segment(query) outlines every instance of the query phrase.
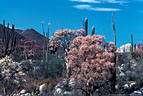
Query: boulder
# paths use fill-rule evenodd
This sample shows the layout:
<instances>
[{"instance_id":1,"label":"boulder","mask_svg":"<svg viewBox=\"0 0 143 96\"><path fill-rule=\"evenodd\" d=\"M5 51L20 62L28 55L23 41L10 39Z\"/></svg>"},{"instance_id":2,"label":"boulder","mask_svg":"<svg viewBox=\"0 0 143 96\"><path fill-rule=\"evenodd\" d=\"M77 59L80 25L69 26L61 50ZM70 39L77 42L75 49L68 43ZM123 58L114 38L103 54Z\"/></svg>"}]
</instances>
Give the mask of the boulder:
<instances>
[{"instance_id":1,"label":"boulder","mask_svg":"<svg viewBox=\"0 0 143 96\"><path fill-rule=\"evenodd\" d=\"M124 44L126 45L122 45L119 49L118 47L117 52L122 53L130 52L130 50L131 44Z\"/></svg>"}]
</instances>

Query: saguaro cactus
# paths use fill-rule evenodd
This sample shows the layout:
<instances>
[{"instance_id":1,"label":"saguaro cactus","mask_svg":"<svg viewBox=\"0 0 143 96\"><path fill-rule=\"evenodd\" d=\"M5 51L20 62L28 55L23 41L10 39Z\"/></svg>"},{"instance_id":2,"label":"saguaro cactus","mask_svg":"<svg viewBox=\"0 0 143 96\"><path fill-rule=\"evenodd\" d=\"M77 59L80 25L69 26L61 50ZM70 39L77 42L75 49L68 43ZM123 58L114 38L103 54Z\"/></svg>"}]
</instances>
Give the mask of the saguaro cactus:
<instances>
[{"instance_id":1,"label":"saguaro cactus","mask_svg":"<svg viewBox=\"0 0 143 96\"><path fill-rule=\"evenodd\" d=\"M113 76L111 79L112 84L111 82L112 89L112 92L115 93L116 89L115 90L116 80L116 69L117 65L116 60L117 56L116 58L116 52L115 55L114 60L115 66L114 64L115 70L112 72ZM114 33L114 42L116 47L116 31L113 19L114 19L113 16L114 18L114 13L112 13L112 26Z\"/></svg>"},{"instance_id":2,"label":"saguaro cactus","mask_svg":"<svg viewBox=\"0 0 143 96\"><path fill-rule=\"evenodd\" d=\"M112 12L112 26L114 33L114 40L116 46L116 31L115 26L113 20L114 14Z\"/></svg>"},{"instance_id":3,"label":"saguaro cactus","mask_svg":"<svg viewBox=\"0 0 143 96\"><path fill-rule=\"evenodd\" d=\"M5 25L3 30L4 34L4 37L3 35L4 40L5 44L4 42L5 50L4 48L5 52L4 54L6 55L7 54L7 50L9 46L9 42L10 34L8 34L9 32L9 22L6 29L8 30L5 30ZM5 24L5 21L4 22Z\"/></svg>"},{"instance_id":4,"label":"saguaro cactus","mask_svg":"<svg viewBox=\"0 0 143 96\"><path fill-rule=\"evenodd\" d=\"M3 26L2 37L2 41L5 42L5 20L3 20Z\"/></svg>"},{"instance_id":5,"label":"saguaro cactus","mask_svg":"<svg viewBox=\"0 0 143 96\"><path fill-rule=\"evenodd\" d=\"M88 32L88 20L89 19L85 18L85 36L87 36Z\"/></svg>"},{"instance_id":6,"label":"saguaro cactus","mask_svg":"<svg viewBox=\"0 0 143 96\"><path fill-rule=\"evenodd\" d=\"M14 33L14 24L12 24L12 28L11 37L11 48L13 48L15 44L14 40L16 35Z\"/></svg>"},{"instance_id":7,"label":"saguaro cactus","mask_svg":"<svg viewBox=\"0 0 143 96\"><path fill-rule=\"evenodd\" d=\"M92 30L92 35L96 34L95 33L95 27L93 25Z\"/></svg>"},{"instance_id":8,"label":"saguaro cactus","mask_svg":"<svg viewBox=\"0 0 143 96\"><path fill-rule=\"evenodd\" d=\"M135 43L134 48L134 50L136 50L136 46L137 47Z\"/></svg>"},{"instance_id":9,"label":"saguaro cactus","mask_svg":"<svg viewBox=\"0 0 143 96\"><path fill-rule=\"evenodd\" d=\"M46 46L47 44L46 48L47 46L46 51L46 63L48 61L47 58L48 58L49 48L49 35L50 27L50 23L48 23L48 30L46 34Z\"/></svg>"},{"instance_id":10,"label":"saguaro cactus","mask_svg":"<svg viewBox=\"0 0 143 96\"><path fill-rule=\"evenodd\" d=\"M47 42L47 53L49 53L49 39L50 27L50 23L48 23L48 30L46 34Z\"/></svg>"},{"instance_id":11,"label":"saguaro cactus","mask_svg":"<svg viewBox=\"0 0 143 96\"><path fill-rule=\"evenodd\" d=\"M45 41L46 43L45 37L44 24L43 22L42 24L43 36L44 36L43 39L44 44L43 47L43 59L45 62Z\"/></svg>"},{"instance_id":12,"label":"saguaro cactus","mask_svg":"<svg viewBox=\"0 0 143 96\"><path fill-rule=\"evenodd\" d=\"M8 55L8 49L13 49L16 45L17 41L17 37L15 33L14 32L14 23L12 26L12 30L9 30L9 22L6 29L5 24L5 20L3 20L3 27L2 36L2 40L4 48L4 56L7 55Z\"/></svg>"},{"instance_id":13,"label":"saguaro cactus","mask_svg":"<svg viewBox=\"0 0 143 96\"><path fill-rule=\"evenodd\" d=\"M131 55L133 52L133 35L131 33Z\"/></svg>"}]
</instances>

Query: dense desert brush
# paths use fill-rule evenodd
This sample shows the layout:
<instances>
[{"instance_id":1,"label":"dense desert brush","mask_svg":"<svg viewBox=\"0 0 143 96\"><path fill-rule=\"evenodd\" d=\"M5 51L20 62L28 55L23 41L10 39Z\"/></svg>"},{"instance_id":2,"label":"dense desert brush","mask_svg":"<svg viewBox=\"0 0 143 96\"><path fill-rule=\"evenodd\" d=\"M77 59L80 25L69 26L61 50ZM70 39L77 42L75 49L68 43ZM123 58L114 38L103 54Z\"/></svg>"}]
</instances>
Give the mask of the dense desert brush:
<instances>
[{"instance_id":1,"label":"dense desert brush","mask_svg":"<svg viewBox=\"0 0 143 96\"><path fill-rule=\"evenodd\" d=\"M114 52L116 48L115 49L115 44L111 42L109 43L104 43L104 37L99 35L92 35L94 36L78 37L73 40L71 47L70 45L70 50L68 53L67 59L68 67L70 71L69 73L70 77L70 79L74 78L77 82L76 86L74 87L78 88L77 87L81 89L88 95L90 95L94 93L94 91L104 85L112 76L112 73L114 69L115 71L114 64L114 56L115 56Z\"/></svg>"}]
</instances>

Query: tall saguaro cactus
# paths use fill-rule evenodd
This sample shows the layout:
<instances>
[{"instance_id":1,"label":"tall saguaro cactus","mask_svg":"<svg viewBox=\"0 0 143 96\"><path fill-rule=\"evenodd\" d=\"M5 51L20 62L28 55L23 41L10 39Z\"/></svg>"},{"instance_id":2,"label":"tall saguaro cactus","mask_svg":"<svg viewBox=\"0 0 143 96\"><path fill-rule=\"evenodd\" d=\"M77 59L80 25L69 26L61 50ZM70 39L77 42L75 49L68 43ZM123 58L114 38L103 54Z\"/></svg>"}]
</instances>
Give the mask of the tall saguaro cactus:
<instances>
[{"instance_id":1,"label":"tall saguaro cactus","mask_svg":"<svg viewBox=\"0 0 143 96\"><path fill-rule=\"evenodd\" d=\"M43 39L44 44L43 47L43 61L45 61L45 41L46 43L45 37L44 24L43 22L42 24L43 36L44 36Z\"/></svg>"},{"instance_id":2,"label":"tall saguaro cactus","mask_svg":"<svg viewBox=\"0 0 143 96\"><path fill-rule=\"evenodd\" d=\"M93 25L92 30L92 35L96 34L95 33L95 27Z\"/></svg>"},{"instance_id":3,"label":"tall saguaro cactus","mask_svg":"<svg viewBox=\"0 0 143 96\"><path fill-rule=\"evenodd\" d=\"M10 35L8 34L9 30L9 22L6 29L8 30L5 30L5 25L3 30L4 34L4 37L3 35L4 40L5 44L4 42L5 50L4 48L5 52L4 50L5 54L4 52L5 56L7 53L7 48L8 50L10 39L9 41ZM4 22L5 24L5 21Z\"/></svg>"},{"instance_id":4,"label":"tall saguaro cactus","mask_svg":"<svg viewBox=\"0 0 143 96\"><path fill-rule=\"evenodd\" d=\"M14 47L15 43L14 41L15 37L14 30L14 24L12 24L12 28L11 37L11 47Z\"/></svg>"},{"instance_id":5,"label":"tall saguaro cactus","mask_svg":"<svg viewBox=\"0 0 143 96\"><path fill-rule=\"evenodd\" d=\"M112 13L112 26L114 33L114 40L116 46L116 31L113 19L114 15L114 13Z\"/></svg>"},{"instance_id":6,"label":"tall saguaro cactus","mask_svg":"<svg viewBox=\"0 0 143 96\"><path fill-rule=\"evenodd\" d=\"M46 34L46 43L47 47L46 52L46 61L48 61L47 58L48 58L49 48L49 37L50 27L50 23L48 23L48 30Z\"/></svg>"},{"instance_id":7,"label":"tall saguaro cactus","mask_svg":"<svg viewBox=\"0 0 143 96\"><path fill-rule=\"evenodd\" d=\"M115 93L116 89L115 87L116 83L116 69L117 65L116 61L117 57L115 52L114 63L116 64L114 65L115 69L112 73L113 75L110 81L112 82L111 85L112 92ZM112 13L112 26L114 34L114 42L116 47L116 42L117 44L116 39L116 31L113 19L114 19L114 13Z\"/></svg>"},{"instance_id":8,"label":"tall saguaro cactus","mask_svg":"<svg viewBox=\"0 0 143 96\"><path fill-rule=\"evenodd\" d=\"M3 20L3 26L2 37L2 41L5 42L5 20Z\"/></svg>"},{"instance_id":9,"label":"tall saguaro cactus","mask_svg":"<svg viewBox=\"0 0 143 96\"><path fill-rule=\"evenodd\" d=\"M88 20L89 19L85 18L85 36L87 36L88 32Z\"/></svg>"},{"instance_id":10,"label":"tall saguaro cactus","mask_svg":"<svg viewBox=\"0 0 143 96\"><path fill-rule=\"evenodd\" d=\"M4 48L4 56L7 55L8 55L8 49L13 49L16 45L17 41L17 37L15 33L14 32L14 23L12 26L12 30L9 30L9 22L6 29L5 24L5 20L3 20L3 27L2 36L2 40Z\"/></svg>"},{"instance_id":11,"label":"tall saguaro cactus","mask_svg":"<svg viewBox=\"0 0 143 96\"><path fill-rule=\"evenodd\" d=\"M131 53L133 53L133 35L131 33Z\"/></svg>"}]
</instances>

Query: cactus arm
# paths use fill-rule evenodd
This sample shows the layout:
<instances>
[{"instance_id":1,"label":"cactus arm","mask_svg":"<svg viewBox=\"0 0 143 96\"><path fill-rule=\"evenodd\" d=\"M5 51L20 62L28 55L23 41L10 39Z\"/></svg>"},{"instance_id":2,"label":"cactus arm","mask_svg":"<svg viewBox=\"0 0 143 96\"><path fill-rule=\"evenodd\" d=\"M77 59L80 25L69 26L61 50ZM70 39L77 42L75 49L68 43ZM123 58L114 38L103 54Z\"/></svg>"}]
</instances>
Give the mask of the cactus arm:
<instances>
[{"instance_id":1,"label":"cactus arm","mask_svg":"<svg viewBox=\"0 0 143 96\"><path fill-rule=\"evenodd\" d=\"M89 19L85 18L85 36L87 36L88 32L88 20Z\"/></svg>"}]
</instances>

